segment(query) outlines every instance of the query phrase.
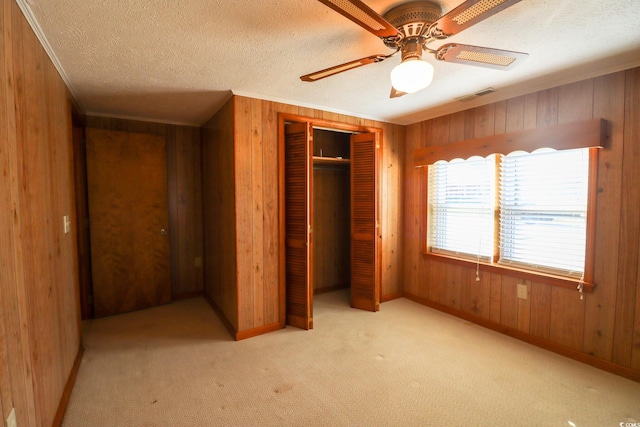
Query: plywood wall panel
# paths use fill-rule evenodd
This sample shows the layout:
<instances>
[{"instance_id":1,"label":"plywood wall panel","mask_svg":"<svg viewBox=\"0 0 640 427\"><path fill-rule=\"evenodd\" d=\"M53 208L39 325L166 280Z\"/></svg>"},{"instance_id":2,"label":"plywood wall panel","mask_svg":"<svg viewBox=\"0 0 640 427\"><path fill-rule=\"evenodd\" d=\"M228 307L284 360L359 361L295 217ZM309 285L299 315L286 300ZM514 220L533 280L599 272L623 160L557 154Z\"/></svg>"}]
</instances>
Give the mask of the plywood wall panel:
<instances>
[{"instance_id":1,"label":"plywood wall panel","mask_svg":"<svg viewBox=\"0 0 640 427\"><path fill-rule=\"evenodd\" d=\"M238 282L236 276L237 265L236 210L234 147L234 99L230 99L202 128L202 186L203 200L204 292L206 297L217 306L232 331L238 331Z\"/></svg>"},{"instance_id":2,"label":"plywood wall panel","mask_svg":"<svg viewBox=\"0 0 640 427\"><path fill-rule=\"evenodd\" d=\"M0 55L0 142L0 173L3 178L0 182L0 232L3 237L0 246L0 266L3 272L0 276L0 292L3 315L1 319L6 336L6 364L1 370L9 372L4 382L9 381L9 389L3 392L3 420L14 406L23 423L35 422L34 414L29 415L29 410L33 410L34 404L33 389L31 385L31 362L28 343L28 321L25 308L26 300L22 260L22 241L19 237L21 225L21 211L14 201L19 196L20 186L17 177L20 162L17 154L19 147L15 100L16 86L23 83L15 81L13 46L21 41L21 36L14 40L13 16L12 1L3 0L0 10Z\"/></svg>"},{"instance_id":3,"label":"plywood wall panel","mask_svg":"<svg viewBox=\"0 0 640 427\"><path fill-rule=\"evenodd\" d=\"M330 260L325 254L327 252L327 247L331 247L334 239L332 233L328 233L331 229L326 219L332 215L328 212L333 204L333 198L326 187L324 180L326 174L323 169L314 167L313 174L313 191L312 196L313 209L312 228L314 236L313 241L313 270L310 274L312 278L314 294L319 290L333 286L327 283L325 286L325 273L324 262Z\"/></svg>"},{"instance_id":4,"label":"plywood wall panel","mask_svg":"<svg viewBox=\"0 0 640 427\"><path fill-rule=\"evenodd\" d=\"M177 231L177 254L177 275L172 283L172 296L176 297L196 295L203 291L203 274L202 259L203 255L202 224L202 191L200 130L194 127L167 125L167 144L175 144L175 160L167 159L175 164L176 175L169 178L169 182L175 182L174 208L177 215L170 218L171 224L171 229Z\"/></svg>"},{"instance_id":5,"label":"plywood wall panel","mask_svg":"<svg viewBox=\"0 0 640 427\"><path fill-rule=\"evenodd\" d=\"M18 388L13 388L10 379L10 372L15 371L15 363L11 363L10 357L15 358L15 352L10 349L21 348L6 332L14 330L17 319L10 311L10 306L14 305L15 297L12 289L16 283L15 260L13 238L12 204L11 200L12 186L9 178L12 174L10 168L14 156L10 151L10 147L15 149L15 128L9 125L11 110L7 110L7 105L13 105L12 98L10 103L8 95L12 91L6 82L11 78L5 66L5 36L6 28L10 28L10 18L5 19L5 9L8 4L5 0L0 7L0 142L0 176L4 177L0 181L0 235L3 236L0 246L0 269L2 273L0 277L0 414L3 420L7 418L14 404L14 398L22 408L25 403ZM22 383L21 388L26 384Z\"/></svg>"},{"instance_id":6,"label":"plywood wall panel","mask_svg":"<svg viewBox=\"0 0 640 427\"><path fill-rule=\"evenodd\" d=\"M405 146L404 161L405 167L402 185L404 197L403 206L404 219L402 228L404 237L403 248L403 253L412 254L420 254L420 235L421 231L420 224L420 181L423 171L413 167L412 153L416 149L420 147L420 143L424 138L422 135L422 125L417 124L407 126L405 133ZM403 275L404 279L403 288L404 292L408 292L414 295L421 296L420 293L421 288L417 286L419 282L419 276L418 272L420 257L416 256L410 256L408 257L403 257Z\"/></svg>"},{"instance_id":7,"label":"plywood wall panel","mask_svg":"<svg viewBox=\"0 0 640 427\"><path fill-rule=\"evenodd\" d=\"M607 173L598 173L597 181L596 203L599 208L595 220L596 234L595 239L598 243L595 248L594 282L598 284L598 291L586 299L584 352L608 360L612 359L618 270L610 266L618 265L619 225L610 219L620 217L621 199L622 160L624 136L624 104L616 101L625 98L625 72L619 72L594 79L593 116L607 119L610 125L608 147L598 151L599 163Z\"/></svg>"},{"instance_id":8,"label":"plywood wall panel","mask_svg":"<svg viewBox=\"0 0 640 427\"><path fill-rule=\"evenodd\" d=\"M8 355L8 351L4 320L4 308L2 304L0 304L0 415L5 420L9 414L12 407L13 407ZM0 301L2 301L2 286L0 283ZM0 255L0 262L3 258Z\"/></svg>"},{"instance_id":9,"label":"plywood wall panel","mask_svg":"<svg viewBox=\"0 0 640 427\"><path fill-rule=\"evenodd\" d=\"M536 128L537 124L537 117L538 93L524 95L523 127L523 129L532 129Z\"/></svg>"},{"instance_id":10,"label":"plywood wall panel","mask_svg":"<svg viewBox=\"0 0 640 427\"><path fill-rule=\"evenodd\" d=\"M263 169L263 230L270 235L277 235L279 228L278 205L278 141L277 132L278 122L277 113L272 102L263 101L261 106L262 110L262 125ZM263 239L263 273L264 295L278 297L278 284L279 259L277 240L272 238ZM263 300L264 324L272 324L279 321L278 305L269 302L272 300L268 297Z\"/></svg>"},{"instance_id":11,"label":"plywood wall panel","mask_svg":"<svg viewBox=\"0 0 640 427\"><path fill-rule=\"evenodd\" d=\"M507 100L495 103L495 111L494 130L494 134L501 134L506 132L506 126L507 104Z\"/></svg>"},{"instance_id":12,"label":"plywood wall panel","mask_svg":"<svg viewBox=\"0 0 640 427\"><path fill-rule=\"evenodd\" d=\"M445 142L456 142L465 140L469 134L473 138L473 122L471 126L467 124L467 117L475 118L473 117L475 116L466 114L466 112L461 112L442 117L433 120L433 127L441 128L441 134L448 133L448 138ZM433 143L427 142L427 146ZM437 122L438 119L441 121Z\"/></svg>"},{"instance_id":13,"label":"plywood wall panel","mask_svg":"<svg viewBox=\"0 0 640 427\"><path fill-rule=\"evenodd\" d=\"M486 272L481 272L477 275L479 280L476 280L476 271L467 268L463 270L465 276L462 281L461 300L461 310L467 312L484 319L490 319L490 291L491 293L490 273Z\"/></svg>"},{"instance_id":14,"label":"plywood wall panel","mask_svg":"<svg viewBox=\"0 0 640 427\"><path fill-rule=\"evenodd\" d=\"M506 119L505 132L508 133L523 130L524 128L524 117L525 97L521 95L520 97L512 98L507 101Z\"/></svg>"},{"instance_id":15,"label":"plywood wall panel","mask_svg":"<svg viewBox=\"0 0 640 427\"><path fill-rule=\"evenodd\" d=\"M335 289L341 287L348 287L350 282L350 193L349 168L344 166L328 168L320 166L314 168L313 208L314 260L314 290Z\"/></svg>"},{"instance_id":16,"label":"plywood wall panel","mask_svg":"<svg viewBox=\"0 0 640 427\"><path fill-rule=\"evenodd\" d=\"M501 310L502 286L502 275L494 273L490 273L490 310L489 317L490 321L496 324L500 324Z\"/></svg>"},{"instance_id":17,"label":"plywood wall panel","mask_svg":"<svg viewBox=\"0 0 640 427\"><path fill-rule=\"evenodd\" d=\"M381 205L380 210L382 239L381 244L382 255L381 264L382 273L381 284L381 294L387 298L398 297L402 292L402 285L398 268L401 264L402 250L400 237L402 228L402 221L401 208L403 197L402 191L398 191L398 186L401 181L404 162L404 144L386 143L383 140L381 157L380 178L380 195ZM405 131L403 127L377 123L381 128L386 141L405 141ZM376 123L372 121L363 121L364 126L376 127Z\"/></svg>"},{"instance_id":18,"label":"plywood wall panel","mask_svg":"<svg viewBox=\"0 0 640 427\"><path fill-rule=\"evenodd\" d=\"M512 329L517 329L518 325L518 310L517 287L518 280L516 278L509 276L502 276L501 298L500 309L500 322L502 325Z\"/></svg>"},{"instance_id":19,"label":"plywood wall panel","mask_svg":"<svg viewBox=\"0 0 640 427\"><path fill-rule=\"evenodd\" d=\"M616 310L614 348L614 360L621 364L639 369L638 362L638 350L633 347L639 344L640 329L637 320L640 315L636 310L640 291L640 280L638 266L638 260L640 253L638 242L640 238L640 222L637 215L640 210L640 193L637 188L640 177L640 116L640 68L626 71L625 92L625 120L621 195L623 203L619 224L620 232L618 271L618 284Z\"/></svg>"},{"instance_id":20,"label":"plywood wall panel","mask_svg":"<svg viewBox=\"0 0 640 427\"><path fill-rule=\"evenodd\" d=\"M494 134L495 124L495 104L488 104L488 105L477 108L475 117L474 126L474 138L481 138L486 136L490 136Z\"/></svg>"},{"instance_id":21,"label":"plywood wall panel","mask_svg":"<svg viewBox=\"0 0 640 427\"><path fill-rule=\"evenodd\" d=\"M445 305L446 305L452 308L459 309L461 305L462 282L464 279L464 268L458 265L446 264L445 270L446 272L446 287L445 291L446 295Z\"/></svg>"},{"instance_id":22,"label":"plywood wall panel","mask_svg":"<svg viewBox=\"0 0 640 427\"><path fill-rule=\"evenodd\" d=\"M536 127L543 127L557 124L558 116L558 98L559 92L558 88L552 88L538 93L536 117L537 122Z\"/></svg>"},{"instance_id":23,"label":"plywood wall panel","mask_svg":"<svg viewBox=\"0 0 640 427\"><path fill-rule=\"evenodd\" d=\"M253 298L255 285L253 281L254 266L261 261L253 259L253 244L257 242L253 238L253 215L254 203L260 206L261 200L254 200L255 196L260 198L261 194L253 195L252 152L251 104L250 99L242 97L235 97L234 135L234 153L236 220L236 243L238 256L236 260L236 274L239 285L237 289L238 297L238 330L250 329L254 327L253 316L256 308L254 304L260 305L259 311L263 304L257 304Z\"/></svg>"},{"instance_id":24,"label":"plywood wall panel","mask_svg":"<svg viewBox=\"0 0 640 427\"><path fill-rule=\"evenodd\" d=\"M530 307L531 312L530 327L530 333L534 336L545 339L549 339L550 333L551 311L551 287L543 283L536 282L532 282L530 288Z\"/></svg>"},{"instance_id":25,"label":"plywood wall panel","mask_svg":"<svg viewBox=\"0 0 640 427\"><path fill-rule=\"evenodd\" d=\"M553 287L551 291L551 305L550 340L577 350L582 350L585 320L585 305L584 300L581 300L577 292L568 289Z\"/></svg>"},{"instance_id":26,"label":"plywood wall panel","mask_svg":"<svg viewBox=\"0 0 640 427\"><path fill-rule=\"evenodd\" d=\"M250 98L251 140L251 190L253 202L251 207L252 223L251 235L264 235L266 231L264 227L264 189L265 185L264 178L263 139L261 134L262 124L262 101ZM253 287L253 306L251 323L250 327L261 326L265 324L264 311L265 307L264 300L264 242L259 240L252 245L252 257L253 261L251 265Z\"/></svg>"},{"instance_id":27,"label":"plywood wall panel","mask_svg":"<svg viewBox=\"0 0 640 427\"><path fill-rule=\"evenodd\" d=\"M421 286L416 286L417 290L411 294L424 298L426 297L430 300L442 305L448 305L448 299L447 288L448 284L447 279L447 271L448 271L443 263L433 260L426 260L428 267L428 276L419 275L419 278L424 277L429 277L429 280ZM409 293L409 289L405 292Z\"/></svg>"},{"instance_id":28,"label":"plywood wall panel","mask_svg":"<svg viewBox=\"0 0 640 427\"><path fill-rule=\"evenodd\" d=\"M3 176L0 201L3 239L0 260L2 271L0 282L2 313L0 319L5 334L6 362L0 369L8 371L9 390L4 382L1 389L3 418L15 407L18 425L51 425L80 345L80 322L78 306L77 255L74 230L65 235L62 228L62 216L67 215L74 219L74 190L72 174L71 115L69 93L15 2L3 0L1 8L2 33L0 52L0 123L1 131L0 166Z\"/></svg>"}]
</instances>

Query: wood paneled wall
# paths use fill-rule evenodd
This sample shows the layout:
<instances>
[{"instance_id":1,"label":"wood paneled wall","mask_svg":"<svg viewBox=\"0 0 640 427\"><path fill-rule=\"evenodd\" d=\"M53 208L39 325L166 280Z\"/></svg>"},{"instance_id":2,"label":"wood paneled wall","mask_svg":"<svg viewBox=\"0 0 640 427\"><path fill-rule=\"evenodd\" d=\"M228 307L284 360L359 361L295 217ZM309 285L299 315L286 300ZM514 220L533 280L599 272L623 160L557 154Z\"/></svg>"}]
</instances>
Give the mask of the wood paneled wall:
<instances>
[{"instance_id":1,"label":"wood paneled wall","mask_svg":"<svg viewBox=\"0 0 640 427\"><path fill-rule=\"evenodd\" d=\"M236 272L237 268L236 213L236 194L234 188L235 175L234 154L234 100L230 99L202 128L202 171L204 230L204 292L209 301L217 308L231 330L238 331L238 297Z\"/></svg>"},{"instance_id":2,"label":"wood paneled wall","mask_svg":"<svg viewBox=\"0 0 640 427\"><path fill-rule=\"evenodd\" d=\"M196 127L181 126L158 123L111 118L88 116L86 120L86 127L162 136L166 138L167 150L167 168L171 270L172 295L174 299L199 295L203 293L203 265L201 158L200 129Z\"/></svg>"},{"instance_id":3,"label":"wood paneled wall","mask_svg":"<svg viewBox=\"0 0 640 427\"><path fill-rule=\"evenodd\" d=\"M522 300L516 298L517 279L505 274L482 274L479 282L475 282L475 270L425 259L420 253L420 217L425 214L421 204L423 187L421 170L407 167L404 177L404 291L407 296L582 360L640 379L640 278L638 274L640 233L640 192L636 191L640 180L640 81L640 69L636 68L535 93L414 124L407 127L405 161L410 166L415 148L450 143L466 139L598 118L605 118L610 123L610 139L608 148L600 150L598 165L598 185L596 216L595 291L581 299L578 291L551 286L543 281L525 281L530 299Z\"/></svg>"},{"instance_id":4,"label":"wood paneled wall","mask_svg":"<svg viewBox=\"0 0 640 427\"><path fill-rule=\"evenodd\" d=\"M203 134L203 159L205 203L205 240L207 268L205 276L205 290L225 314L238 339L279 327L279 300L278 268L280 261L278 231L278 113L286 113L363 126L377 127L383 129L381 180L383 256L382 265L382 300L399 297L402 293L401 281L400 210L402 199L399 191L402 174L404 127L301 107L243 97L235 96L206 124ZM221 260L232 250L235 254L233 275ZM235 238L231 241L222 238L235 228ZM235 195L219 194L230 189ZM214 213L217 208L221 217L216 219ZM215 208L216 203L223 206Z\"/></svg>"},{"instance_id":5,"label":"wood paneled wall","mask_svg":"<svg viewBox=\"0 0 640 427\"><path fill-rule=\"evenodd\" d=\"M68 90L14 0L1 0L0 5L0 278L0 407L3 421L15 407L18 426L52 426L69 377L80 349L80 317L78 307L78 274L75 227L66 235L63 229L63 216L68 215L75 224L71 123L71 102Z\"/></svg>"},{"instance_id":6,"label":"wood paneled wall","mask_svg":"<svg viewBox=\"0 0 640 427\"><path fill-rule=\"evenodd\" d=\"M316 165L313 171L313 221L312 225L313 233L313 282L314 292L335 290L341 288L349 287L351 279L350 258L351 254L350 171L349 165L331 166Z\"/></svg>"}]
</instances>

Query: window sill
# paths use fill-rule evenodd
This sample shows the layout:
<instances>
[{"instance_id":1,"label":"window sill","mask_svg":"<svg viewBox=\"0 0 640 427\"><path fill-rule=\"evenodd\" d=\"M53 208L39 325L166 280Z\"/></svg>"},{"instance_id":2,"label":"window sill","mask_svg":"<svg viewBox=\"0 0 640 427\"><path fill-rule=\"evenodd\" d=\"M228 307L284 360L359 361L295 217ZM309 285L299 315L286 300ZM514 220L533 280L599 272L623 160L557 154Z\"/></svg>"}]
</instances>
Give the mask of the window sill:
<instances>
[{"instance_id":1,"label":"window sill","mask_svg":"<svg viewBox=\"0 0 640 427\"><path fill-rule=\"evenodd\" d=\"M525 280L529 280L542 283L553 286L576 290L581 282L583 284L583 293L593 293L596 284L577 279L536 272L507 266L480 262L479 269L481 272L485 272L508 275ZM477 262L451 256L422 252L423 256L428 259L469 268L476 269Z\"/></svg>"}]
</instances>

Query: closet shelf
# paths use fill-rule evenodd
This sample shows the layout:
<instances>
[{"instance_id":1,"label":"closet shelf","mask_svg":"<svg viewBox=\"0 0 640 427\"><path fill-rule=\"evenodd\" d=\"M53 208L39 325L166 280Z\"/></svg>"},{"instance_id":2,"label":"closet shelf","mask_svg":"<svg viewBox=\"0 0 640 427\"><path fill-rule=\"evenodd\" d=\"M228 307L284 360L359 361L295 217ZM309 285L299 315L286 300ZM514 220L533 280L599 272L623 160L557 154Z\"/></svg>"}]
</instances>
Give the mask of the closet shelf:
<instances>
[{"instance_id":1,"label":"closet shelf","mask_svg":"<svg viewBox=\"0 0 640 427\"><path fill-rule=\"evenodd\" d=\"M331 157L313 156L314 165L315 164L348 164L350 163L350 159Z\"/></svg>"}]
</instances>

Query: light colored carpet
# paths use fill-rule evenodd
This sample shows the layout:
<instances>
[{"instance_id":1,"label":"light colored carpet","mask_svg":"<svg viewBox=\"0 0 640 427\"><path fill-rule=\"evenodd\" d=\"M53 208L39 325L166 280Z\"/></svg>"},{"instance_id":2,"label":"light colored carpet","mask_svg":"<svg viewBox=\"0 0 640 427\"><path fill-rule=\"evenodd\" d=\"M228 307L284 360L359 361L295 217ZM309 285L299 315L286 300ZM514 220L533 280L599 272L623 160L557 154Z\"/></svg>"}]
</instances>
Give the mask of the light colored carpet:
<instances>
[{"instance_id":1,"label":"light colored carpet","mask_svg":"<svg viewBox=\"0 0 640 427\"><path fill-rule=\"evenodd\" d=\"M318 295L314 302L314 331L289 328L235 343L204 299L196 298L138 312L86 322L84 332L85 352L63 426L479 426L613 426L640 421L640 384L568 359L404 299L384 303L377 314L349 308L345 291Z\"/></svg>"}]
</instances>

